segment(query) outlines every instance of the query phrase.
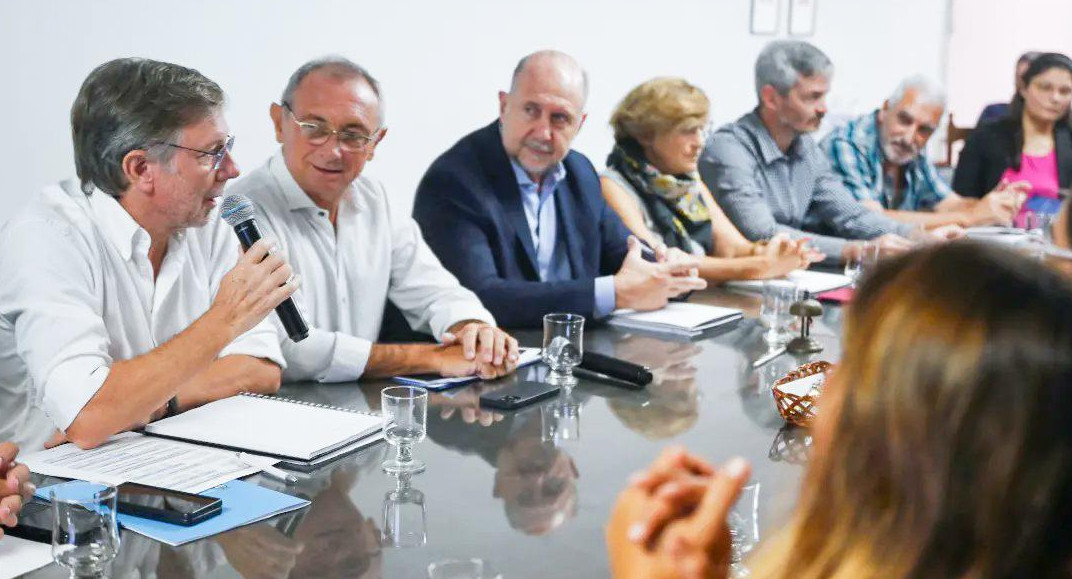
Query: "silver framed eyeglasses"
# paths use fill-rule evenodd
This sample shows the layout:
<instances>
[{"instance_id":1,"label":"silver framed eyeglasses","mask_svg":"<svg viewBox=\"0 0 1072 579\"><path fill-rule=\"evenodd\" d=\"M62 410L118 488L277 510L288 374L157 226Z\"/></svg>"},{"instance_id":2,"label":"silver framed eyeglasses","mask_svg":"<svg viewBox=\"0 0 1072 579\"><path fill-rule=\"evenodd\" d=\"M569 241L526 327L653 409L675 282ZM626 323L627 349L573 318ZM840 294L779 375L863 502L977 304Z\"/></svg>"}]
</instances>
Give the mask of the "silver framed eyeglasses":
<instances>
[{"instance_id":1,"label":"silver framed eyeglasses","mask_svg":"<svg viewBox=\"0 0 1072 579\"><path fill-rule=\"evenodd\" d=\"M213 171L218 170L226 156L232 151L235 139L234 135L227 135L225 142L221 145L212 150L208 151L183 146L171 143L164 143L165 145L180 149L198 153L202 155L211 157L213 161L211 168Z\"/></svg>"},{"instance_id":2,"label":"silver framed eyeglasses","mask_svg":"<svg viewBox=\"0 0 1072 579\"><path fill-rule=\"evenodd\" d=\"M364 152L374 142L379 129L375 130L371 135L348 129L334 129L330 124L316 121L303 121L298 118L288 102L284 101L281 103L298 127L301 134L311 145L318 146L327 142L333 135L337 137L341 148L349 152Z\"/></svg>"}]
</instances>

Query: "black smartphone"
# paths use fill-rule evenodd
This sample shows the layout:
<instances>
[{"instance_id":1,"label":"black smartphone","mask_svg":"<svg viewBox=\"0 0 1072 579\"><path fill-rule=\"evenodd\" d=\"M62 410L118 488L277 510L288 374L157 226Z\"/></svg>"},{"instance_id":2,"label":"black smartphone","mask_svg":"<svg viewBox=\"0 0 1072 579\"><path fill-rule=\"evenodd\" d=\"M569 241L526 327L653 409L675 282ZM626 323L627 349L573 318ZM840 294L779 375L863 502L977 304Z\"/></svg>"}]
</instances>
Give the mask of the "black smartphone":
<instances>
[{"instance_id":1,"label":"black smartphone","mask_svg":"<svg viewBox=\"0 0 1072 579\"><path fill-rule=\"evenodd\" d=\"M30 502L23 505L18 515L18 525L11 528L4 527L5 534L24 539L44 543L51 543L52 531L52 509L50 504L37 502Z\"/></svg>"},{"instance_id":2,"label":"black smartphone","mask_svg":"<svg viewBox=\"0 0 1072 579\"><path fill-rule=\"evenodd\" d=\"M503 410L515 410L556 395L559 391L560 387L540 382L528 381L521 381L510 386L480 396L480 402L482 406Z\"/></svg>"},{"instance_id":3,"label":"black smartphone","mask_svg":"<svg viewBox=\"0 0 1072 579\"><path fill-rule=\"evenodd\" d=\"M118 486L117 507L119 513L181 525L190 526L220 514L222 510L222 499L132 483L123 483Z\"/></svg>"}]
</instances>

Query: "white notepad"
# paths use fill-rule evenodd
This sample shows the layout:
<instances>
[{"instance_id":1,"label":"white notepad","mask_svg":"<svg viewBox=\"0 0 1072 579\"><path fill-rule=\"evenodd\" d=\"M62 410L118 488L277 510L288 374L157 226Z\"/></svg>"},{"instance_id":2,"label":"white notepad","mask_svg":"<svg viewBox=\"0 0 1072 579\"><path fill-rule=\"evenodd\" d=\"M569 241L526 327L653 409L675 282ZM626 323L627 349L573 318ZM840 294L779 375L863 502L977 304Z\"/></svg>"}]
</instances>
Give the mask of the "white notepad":
<instances>
[{"instance_id":1,"label":"white notepad","mask_svg":"<svg viewBox=\"0 0 1072 579\"><path fill-rule=\"evenodd\" d=\"M784 277L797 285L798 289L810 292L813 295L852 285L852 279L842 274L805 270L794 270ZM748 280L746 281L730 281L723 284L728 288L758 293L763 291L764 280Z\"/></svg>"},{"instance_id":2,"label":"white notepad","mask_svg":"<svg viewBox=\"0 0 1072 579\"><path fill-rule=\"evenodd\" d=\"M382 428L381 418L375 414L275 397L244 394L213 402L172 417L145 426L145 432L154 435L227 447L255 453L308 461L377 432Z\"/></svg>"},{"instance_id":3,"label":"white notepad","mask_svg":"<svg viewBox=\"0 0 1072 579\"><path fill-rule=\"evenodd\" d=\"M616 310L609 320L608 324L628 329L634 329L690 336L694 336L712 328L741 319L743 314L739 309L681 302L672 302L660 310L644 312L637 312L633 310Z\"/></svg>"}]
</instances>

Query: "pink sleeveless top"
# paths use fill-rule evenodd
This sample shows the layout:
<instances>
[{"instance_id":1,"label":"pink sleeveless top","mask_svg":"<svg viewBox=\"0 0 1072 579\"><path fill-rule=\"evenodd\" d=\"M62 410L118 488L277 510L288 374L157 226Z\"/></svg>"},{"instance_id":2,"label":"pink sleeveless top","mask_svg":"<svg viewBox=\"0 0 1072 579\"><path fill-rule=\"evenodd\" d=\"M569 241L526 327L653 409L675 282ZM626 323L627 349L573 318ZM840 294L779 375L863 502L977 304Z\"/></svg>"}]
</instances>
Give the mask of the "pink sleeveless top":
<instances>
[{"instance_id":1,"label":"pink sleeveless top","mask_svg":"<svg viewBox=\"0 0 1072 579\"><path fill-rule=\"evenodd\" d=\"M1019 171L1015 171L1010 167L1004 173L1001 179L1008 182L1027 181L1032 185L1028 195L1028 201L1036 197L1042 197L1052 199L1058 199L1059 186L1057 165L1056 148L1047 155L1043 156L1030 156L1025 154L1021 155L1021 167ZM1026 211L1029 203L1025 202L1024 206L1021 210L1019 217Z\"/></svg>"}]
</instances>

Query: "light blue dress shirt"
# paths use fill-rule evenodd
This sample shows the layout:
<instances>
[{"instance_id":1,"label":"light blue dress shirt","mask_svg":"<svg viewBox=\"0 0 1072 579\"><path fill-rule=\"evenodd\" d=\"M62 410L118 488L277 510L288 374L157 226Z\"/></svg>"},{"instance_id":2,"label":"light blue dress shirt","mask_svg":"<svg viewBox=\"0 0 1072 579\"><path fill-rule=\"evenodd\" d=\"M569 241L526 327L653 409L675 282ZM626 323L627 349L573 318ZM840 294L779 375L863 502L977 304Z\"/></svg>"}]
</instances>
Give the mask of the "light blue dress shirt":
<instances>
[{"instance_id":1,"label":"light blue dress shirt","mask_svg":"<svg viewBox=\"0 0 1072 579\"><path fill-rule=\"evenodd\" d=\"M569 270L568 263L554 263L557 236L557 218L554 192L559 184L566 176L566 169L560 161L538 184L533 181L521 165L516 160L510 159L521 194L523 208L536 252L538 273L542 281L553 281L557 279L556 273ZM595 315L600 318L609 315L615 308L615 298L613 276L604 276L595 278L594 295ZM560 255L560 259L569 259L564 255Z\"/></svg>"}]
</instances>

